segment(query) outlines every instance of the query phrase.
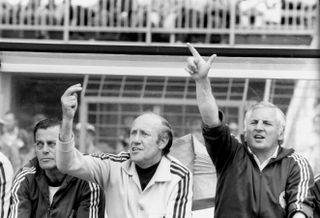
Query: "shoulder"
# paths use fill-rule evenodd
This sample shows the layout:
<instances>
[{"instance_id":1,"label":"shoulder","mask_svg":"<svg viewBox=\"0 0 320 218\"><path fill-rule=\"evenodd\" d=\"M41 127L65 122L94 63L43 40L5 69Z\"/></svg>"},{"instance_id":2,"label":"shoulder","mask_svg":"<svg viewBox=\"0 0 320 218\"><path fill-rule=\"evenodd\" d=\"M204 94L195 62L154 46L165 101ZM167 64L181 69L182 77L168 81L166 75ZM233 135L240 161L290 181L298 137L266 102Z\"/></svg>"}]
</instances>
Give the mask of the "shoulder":
<instances>
[{"instance_id":1,"label":"shoulder","mask_svg":"<svg viewBox=\"0 0 320 218\"><path fill-rule=\"evenodd\" d=\"M130 159L130 155L129 152L122 152L118 154L117 155L108 153L102 153L98 154L94 153L95 154L90 154L90 156L98 159L105 160L109 160L115 162L123 162L129 159Z\"/></svg>"},{"instance_id":2,"label":"shoulder","mask_svg":"<svg viewBox=\"0 0 320 218\"><path fill-rule=\"evenodd\" d=\"M299 171L301 172L301 176L313 177L312 174L311 166L310 165L307 159L303 156L294 152L292 154L288 155L289 162L290 164L290 168L295 171Z\"/></svg>"},{"instance_id":3,"label":"shoulder","mask_svg":"<svg viewBox=\"0 0 320 218\"><path fill-rule=\"evenodd\" d=\"M222 121L219 125L213 126L209 126L205 124L202 125L202 130L203 134L207 134L211 135L212 134L217 133L221 134L222 132L224 133L228 131L228 129L227 125L223 122Z\"/></svg>"},{"instance_id":4,"label":"shoulder","mask_svg":"<svg viewBox=\"0 0 320 218\"><path fill-rule=\"evenodd\" d=\"M0 170L6 170L11 167L12 169L12 165L10 161L7 157L8 156L4 155L1 151L0 154L0 164L1 168L5 168Z\"/></svg>"},{"instance_id":5,"label":"shoulder","mask_svg":"<svg viewBox=\"0 0 320 218\"><path fill-rule=\"evenodd\" d=\"M314 182L316 183L320 183L320 174L317 174L314 178Z\"/></svg>"},{"instance_id":6,"label":"shoulder","mask_svg":"<svg viewBox=\"0 0 320 218\"><path fill-rule=\"evenodd\" d=\"M82 196L87 196L90 195L91 202L93 198L94 199L99 200L102 196L103 195L104 197L104 193L103 190L100 185L97 184L97 183L81 179L76 177L72 177L72 178L74 185L74 190L75 190ZM88 197L84 197L86 198Z\"/></svg>"},{"instance_id":7,"label":"shoulder","mask_svg":"<svg viewBox=\"0 0 320 218\"><path fill-rule=\"evenodd\" d=\"M309 165L309 164L306 158L300 154L299 154L295 152L292 153L287 156L289 160L293 162L295 164L302 167L302 166L306 166L305 167Z\"/></svg>"},{"instance_id":8,"label":"shoulder","mask_svg":"<svg viewBox=\"0 0 320 218\"><path fill-rule=\"evenodd\" d=\"M179 177L181 178L179 179L187 179L189 180L191 176L191 174L190 170L181 163L177 159L173 157L168 155L167 157L170 161L170 173Z\"/></svg>"},{"instance_id":9,"label":"shoulder","mask_svg":"<svg viewBox=\"0 0 320 218\"><path fill-rule=\"evenodd\" d=\"M34 179L36 172L36 167L34 166L28 167L30 166L25 166L19 171L18 172L15 176L14 180L13 181L13 187L19 187L21 183L26 182L30 183Z\"/></svg>"},{"instance_id":10,"label":"shoulder","mask_svg":"<svg viewBox=\"0 0 320 218\"><path fill-rule=\"evenodd\" d=\"M82 184L82 186L89 190L91 191L89 192L93 192L98 193L101 191L101 188L97 183L85 180L79 179L81 178L74 177L73 176L74 180L75 178L78 184Z\"/></svg>"},{"instance_id":11,"label":"shoulder","mask_svg":"<svg viewBox=\"0 0 320 218\"><path fill-rule=\"evenodd\" d=\"M28 176L32 176L36 174L36 167L34 166L24 166L16 175L15 179L19 179L19 178Z\"/></svg>"}]
</instances>

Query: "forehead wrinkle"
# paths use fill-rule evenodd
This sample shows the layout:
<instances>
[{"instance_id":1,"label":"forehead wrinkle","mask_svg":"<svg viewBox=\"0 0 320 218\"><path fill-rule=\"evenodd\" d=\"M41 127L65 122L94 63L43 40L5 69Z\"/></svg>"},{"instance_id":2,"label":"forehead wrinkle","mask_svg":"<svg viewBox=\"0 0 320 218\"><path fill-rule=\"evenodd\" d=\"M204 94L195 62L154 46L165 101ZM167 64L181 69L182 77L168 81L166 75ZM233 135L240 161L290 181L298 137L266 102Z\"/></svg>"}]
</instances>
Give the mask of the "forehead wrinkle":
<instances>
[{"instance_id":1,"label":"forehead wrinkle","mask_svg":"<svg viewBox=\"0 0 320 218\"><path fill-rule=\"evenodd\" d=\"M262 119L269 120L276 119L276 115L277 113L275 108L257 108L253 110L250 116L250 118L255 117L255 118L257 117L257 113L259 113L256 111L260 110L259 117L261 117L260 121L261 120L264 120ZM262 110L266 112L261 112ZM270 116L271 115L273 116Z\"/></svg>"},{"instance_id":2,"label":"forehead wrinkle","mask_svg":"<svg viewBox=\"0 0 320 218\"><path fill-rule=\"evenodd\" d=\"M149 127L145 129L148 130L152 127L158 127L162 126L162 120L158 115L154 114L145 114L141 115L134 120L132 127L133 130L134 128L137 124L138 123L140 127L141 123L143 125L145 125Z\"/></svg>"}]
</instances>

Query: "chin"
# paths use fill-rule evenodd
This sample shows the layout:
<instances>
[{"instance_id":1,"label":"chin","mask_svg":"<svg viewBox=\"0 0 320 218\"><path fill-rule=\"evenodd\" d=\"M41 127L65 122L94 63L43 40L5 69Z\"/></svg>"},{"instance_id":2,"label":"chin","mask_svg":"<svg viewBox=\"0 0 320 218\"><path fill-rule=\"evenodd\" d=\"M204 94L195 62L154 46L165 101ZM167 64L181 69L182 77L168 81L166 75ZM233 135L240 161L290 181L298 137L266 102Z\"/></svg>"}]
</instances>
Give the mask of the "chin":
<instances>
[{"instance_id":1,"label":"chin","mask_svg":"<svg viewBox=\"0 0 320 218\"><path fill-rule=\"evenodd\" d=\"M40 164L40 167L44 170L49 170L57 168L56 167L56 165L52 164Z\"/></svg>"},{"instance_id":2,"label":"chin","mask_svg":"<svg viewBox=\"0 0 320 218\"><path fill-rule=\"evenodd\" d=\"M260 150L266 149L268 147L266 145L258 143L251 143L250 147L253 149Z\"/></svg>"}]
</instances>

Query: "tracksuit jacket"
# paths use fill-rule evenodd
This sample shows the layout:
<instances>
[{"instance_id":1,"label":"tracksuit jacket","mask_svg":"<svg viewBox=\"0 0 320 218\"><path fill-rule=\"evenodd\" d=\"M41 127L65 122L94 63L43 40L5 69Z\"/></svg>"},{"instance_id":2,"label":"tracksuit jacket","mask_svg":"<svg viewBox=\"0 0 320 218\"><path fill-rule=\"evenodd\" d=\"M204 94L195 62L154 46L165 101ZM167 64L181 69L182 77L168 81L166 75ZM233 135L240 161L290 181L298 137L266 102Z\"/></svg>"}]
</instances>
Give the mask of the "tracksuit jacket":
<instances>
[{"instance_id":1,"label":"tracksuit jacket","mask_svg":"<svg viewBox=\"0 0 320 218\"><path fill-rule=\"evenodd\" d=\"M312 191L315 197L314 201L315 205L314 214L314 218L320 218L320 174L319 174L315 176L315 181L314 185L312 189Z\"/></svg>"},{"instance_id":2,"label":"tracksuit jacket","mask_svg":"<svg viewBox=\"0 0 320 218\"><path fill-rule=\"evenodd\" d=\"M106 194L106 211L109 218L191 218L192 190L192 176L190 171L179 163L176 159L168 155L162 157L155 173L143 191L141 188L139 177L137 173L135 163L130 159L130 155L127 151L116 155L104 153L92 156L90 155L84 155L74 148L74 140L68 142L57 141L57 165L60 170L77 177L98 183L102 186Z\"/></svg>"},{"instance_id":3,"label":"tracksuit jacket","mask_svg":"<svg viewBox=\"0 0 320 218\"><path fill-rule=\"evenodd\" d=\"M0 217L2 218L6 218L8 215L10 203L10 193L12 182L14 175L13 168L8 158L1 152L0 153Z\"/></svg>"},{"instance_id":4,"label":"tracksuit jacket","mask_svg":"<svg viewBox=\"0 0 320 218\"><path fill-rule=\"evenodd\" d=\"M217 181L215 209L215 218L278 218L291 217L295 212L300 211L308 217L312 217L313 211L313 199L310 188L313 184L313 175L309 164L304 158L295 153L293 149L288 149L280 147L276 158L271 159L265 168L261 172L252 155L248 150L246 143L240 142L231 135L227 126L223 124L217 127L211 128L203 126L203 134L207 150L216 168L218 181Z\"/></svg>"},{"instance_id":5,"label":"tracksuit jacket","mask_svg":"<svg viewBox=\"0 0 320 218\"><path fill-rule=\"evenodd\" d=\"M11 193L11 202L9 218L104 218L104 194L100 187L96 184L73 177L67 175L58 191L57 191L53 197L52 203L49 202L49 191L47 181L45 177L44 172L40 167L37 159L34 158L24 167L18 172L13 182Z\"/></svg>"}]
</instances>

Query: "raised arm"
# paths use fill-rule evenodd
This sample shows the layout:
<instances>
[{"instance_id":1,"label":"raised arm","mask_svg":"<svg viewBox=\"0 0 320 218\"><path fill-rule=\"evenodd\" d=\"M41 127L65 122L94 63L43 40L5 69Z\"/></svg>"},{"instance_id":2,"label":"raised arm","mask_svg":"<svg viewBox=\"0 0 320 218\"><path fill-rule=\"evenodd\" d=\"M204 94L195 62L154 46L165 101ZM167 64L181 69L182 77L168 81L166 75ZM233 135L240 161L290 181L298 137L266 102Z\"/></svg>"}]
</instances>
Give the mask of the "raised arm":
<instances>
[{"instance_id":1,"label":"raised arm","mask_svg":"<svg viewBox=\"0 0 320 218\"><path fill-rule=\"evenodd\" d=\"M79 92L83 89L79 83L68 88L62 96L61 98L62 110L62 124L60 134L60 140L63 142L70 141L72 138L73 132L72 134L73 120L78 106L77 93Z\"/></svg>"},{"instance_id":2,"label":"raised arm","mask_svg":"<svg viewBox=\"0 0 320 218\"><path fill-rule=\"evenodd\" d=\"M76 149L74 145L73 130L73 120L78 106L77 93L82 90L81 84L75 84L77 85L70 86L64 93L61 98L62 112L62 122L59 137L57 144L56 155L56 161L58 169L62 172L82 179L97 182L94 177L91 168L95 167L95 163L93 163L94 160L88 156L85 156Z\"/></svg>"},{"instance_id":3,"label":"raised arm","mask_svg":"<svg viewBox=\"0 0 320 218\"><path fill-rule=\"evenodd\" d=\"M72 128L74 116L78 106L77 93L82 90L81 84L75 84L77 85L70 86L64 93L61 98L62 112L62 122L60 132L59 139L56 146L56 161L58 169L62 172L79 178L85 180L91 181L103 185L103 179L107 180L109 173L109 169L110 169L108 160L101 160L100 158L96 158L89 155L84 155L75 148Z\"/></svg>"},{"instance_id":4,"label":"raised arm","mask_svg":"<svg viewBox=\"0 0 320 218\"><path fill-rule=\"evenodd\" d=\"M202 58L198 52L191 44L187 43L188 47L193 56L187 59L187 65L185 69L191 76L195 80L196 86L196 91L197 101L199 109L203 122L207 125L211 127L218 126L220 123L218 112L218 107L215 99L212 92L210 81L208 77L208 73L210 69L211 65L214 61L216 55L214 54L206 61Z\"/></svg>"}]
</instances>

